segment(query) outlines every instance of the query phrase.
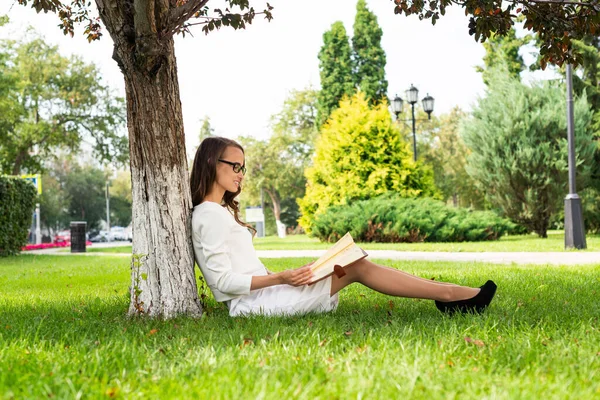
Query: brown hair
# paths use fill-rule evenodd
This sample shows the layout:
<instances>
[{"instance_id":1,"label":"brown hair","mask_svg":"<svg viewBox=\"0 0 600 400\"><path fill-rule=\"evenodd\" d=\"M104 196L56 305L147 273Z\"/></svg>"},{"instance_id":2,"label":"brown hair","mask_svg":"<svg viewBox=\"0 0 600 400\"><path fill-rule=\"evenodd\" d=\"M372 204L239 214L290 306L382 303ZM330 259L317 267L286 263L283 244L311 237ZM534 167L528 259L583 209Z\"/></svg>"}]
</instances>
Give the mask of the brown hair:
<instances>
[{"instance_id":1,"label":"brown hair","mask_svg":"<svg viewBox=\"0 0 600 400\"><path fill-rule=\"evenodd\" d=\"M240 144L233 140L221 137L208 137L202 141L196 153L190 179L190 186L192 199L192 203L194 207L201 203L208 194L212 187L216 179L216 167L219 157L220 159L228 146L239 148L244 154L244 150ZM240 193L242 189L241 184L236 192L225 191L221 204L233 212L235 221L242 226L246 227L251 230L256 234L256 229L240 220L239 215L239 202L234 200Z\"/></svg>"}]
</instances>

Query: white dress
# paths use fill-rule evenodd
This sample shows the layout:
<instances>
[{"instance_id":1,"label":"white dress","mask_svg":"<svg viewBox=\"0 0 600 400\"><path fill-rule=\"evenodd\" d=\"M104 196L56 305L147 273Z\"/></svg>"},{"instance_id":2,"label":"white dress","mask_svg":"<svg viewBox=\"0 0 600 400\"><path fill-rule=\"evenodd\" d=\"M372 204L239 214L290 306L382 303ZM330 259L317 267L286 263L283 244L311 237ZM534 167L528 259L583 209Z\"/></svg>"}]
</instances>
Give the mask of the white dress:
<instances>
[{"instance_id":1,"label":"white dress","mask_svg":"<svg viewBox=\"0 0 600 400\"><path fill-rule=\"evenodd\" d=\"M229 210L214 202L207 201L194 207L192 218L192 239L195 257L206 282L217 301L227 304L231 316L246 315L285 315L304 314L310 312L325 312L335 310L338 304L338 295L330 296L331 284L331 276L310 286L302 286L278 285L250 291L252 276L267 275L267 270L258 258L252 243L252 235L248 229L238 224Z\"/></svg>"}]
</instances>

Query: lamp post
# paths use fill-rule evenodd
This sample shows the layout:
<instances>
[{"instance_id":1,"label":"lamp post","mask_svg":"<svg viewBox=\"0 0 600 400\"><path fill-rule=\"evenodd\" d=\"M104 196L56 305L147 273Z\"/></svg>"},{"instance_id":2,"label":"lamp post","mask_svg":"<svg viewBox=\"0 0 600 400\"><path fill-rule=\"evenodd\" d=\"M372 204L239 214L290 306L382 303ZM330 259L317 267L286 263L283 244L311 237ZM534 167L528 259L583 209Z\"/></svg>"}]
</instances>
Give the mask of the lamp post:
<instances>
[{"instance_id":1,"label":"lamp post","mask_svg":"<svg viewBox=\"0 0 600 400\"><path fill-rule=\"evenodd\" d=\"M568 164L569 192L564 201L565 205L565 248L569 248L586 249L586 244L585 231L583 221L581 200L576 191L575 169L576 167L575 146L574 129L574 116L572 90L572 65L567 64L566 69L567 91L567 125L568 147Z\"/></svg>"},{"instance_id":2,"label":"lamp post","mask_svg":"<svg viewBox=\"0 0 600 400\"><path fill-rule=\"evenodd\" d=\"M413 150L414 160L416 163L417 159L416 128L415 109L415 105L418 101L418 89L411 84L411 87L405 92L407 101L411 105L412 115ZM428 114L428 120L431 120L431 113L433 112L434 104L434 98L427 94L427 96L422 99L423 110ZM396 118L399 122L399 115L403 109L403 99L396 95L392 102L392 109L396 116Z\"/></svg>"}]
</instances>

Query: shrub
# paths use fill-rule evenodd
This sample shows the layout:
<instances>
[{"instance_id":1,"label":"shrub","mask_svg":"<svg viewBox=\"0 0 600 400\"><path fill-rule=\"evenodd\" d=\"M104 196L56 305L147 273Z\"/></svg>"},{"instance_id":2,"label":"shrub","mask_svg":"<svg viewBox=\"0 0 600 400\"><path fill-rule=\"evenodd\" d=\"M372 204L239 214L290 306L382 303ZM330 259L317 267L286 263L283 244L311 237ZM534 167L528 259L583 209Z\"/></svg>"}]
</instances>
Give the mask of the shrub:
<instances>
[{"instance_id":1,"label":"shrub","mask_svg":"<svg viewBox=\"0 0 600 400\"><path fill-rule=\"evenodd\" d=\"M472 211L468 209L449 207L442 202L429 198L403 198L396 194L386 194L372 199L357 201L345 206L333 206L316 218L312 233L322 241L335 242L349 231L354 239L361 242L451 242L497 240L504 234L520 231L518 226L510 221L501 217L490 211Z\"/></svg>"},{"instance_id":2,"label":"shrub","mask_svg":"<svg viewBox=\"0 0 600 400\"><path fill-rule=\"evenodd\" d=\"M30 226L36 198L36 191L34 186L26 180L14 177L10 177L0 176L0 256L5 256L17 254L26 243L28 232Z\"/></svg>"}]
</instances>

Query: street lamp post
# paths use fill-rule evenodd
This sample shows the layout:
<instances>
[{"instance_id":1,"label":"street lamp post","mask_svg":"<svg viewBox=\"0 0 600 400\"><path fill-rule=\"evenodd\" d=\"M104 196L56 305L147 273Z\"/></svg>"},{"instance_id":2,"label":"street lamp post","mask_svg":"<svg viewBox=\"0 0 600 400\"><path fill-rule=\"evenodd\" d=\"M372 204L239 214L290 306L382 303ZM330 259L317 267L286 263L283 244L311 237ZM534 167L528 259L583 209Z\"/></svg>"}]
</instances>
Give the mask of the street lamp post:
<instances>
[{"instance_id":1,"label":"street lamp post","mask_svg":"<svg viewBox=\"0 0 600 400\"><path fill-rule=\"evenodd\" d=\"M406 98L408 103L411 104L412 116L413 149L414 162L418 161L417 160L416 128L415 109L415 105L418 101L418 89L411 84L411 87L406 92ZM428 119L431 120L431 113L433 112L434 104L434 98L428 94L422 101L424 111L428 114ZM399 122L399 115L403 109L403 100L397 94L392 101L392 108Z\"/></svg>"},{"instance_id":2,"label":"street lamp post","mask_svg":"<svg viewBox=\"0 0 600 400\"><path fill-rule=\"evenodd\" d=\"M568 164L569 192L565 199L565 248L569 248L586 249L586 244L585 231L583 221L581 200L576 191L576 164L575 149L574 126L574 116L572 90L572 65L567 64L566 69L567 91L567 125L568 147Z\"/></svg>"}]
</instances>

